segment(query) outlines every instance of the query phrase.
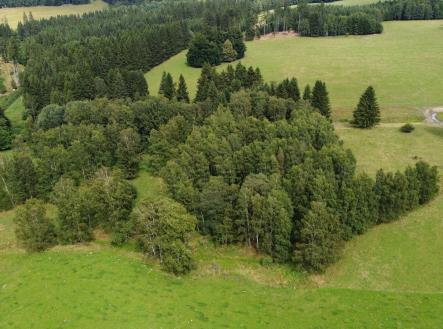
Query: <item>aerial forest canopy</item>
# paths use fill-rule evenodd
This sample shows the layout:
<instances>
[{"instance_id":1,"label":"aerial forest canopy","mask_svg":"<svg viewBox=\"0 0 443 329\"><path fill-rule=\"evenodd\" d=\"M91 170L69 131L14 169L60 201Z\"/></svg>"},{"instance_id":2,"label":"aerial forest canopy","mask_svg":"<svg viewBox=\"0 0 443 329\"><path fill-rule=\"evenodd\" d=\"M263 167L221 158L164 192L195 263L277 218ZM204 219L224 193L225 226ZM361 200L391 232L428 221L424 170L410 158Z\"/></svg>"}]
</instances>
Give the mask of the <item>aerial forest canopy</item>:
<instances>
[{"instance_id":1,"label":"aerial forest canopy","mask_svg":"<svg viewBox=\"0 0 443 329\"><path fill-rule=\"evenodd\" d=\"M9 7L21 7L44 6L60 6L66 4L74 4L72 5L85 4L90 3L90 0L0 0L0 8Z\"/></svg>"}]
</instances>

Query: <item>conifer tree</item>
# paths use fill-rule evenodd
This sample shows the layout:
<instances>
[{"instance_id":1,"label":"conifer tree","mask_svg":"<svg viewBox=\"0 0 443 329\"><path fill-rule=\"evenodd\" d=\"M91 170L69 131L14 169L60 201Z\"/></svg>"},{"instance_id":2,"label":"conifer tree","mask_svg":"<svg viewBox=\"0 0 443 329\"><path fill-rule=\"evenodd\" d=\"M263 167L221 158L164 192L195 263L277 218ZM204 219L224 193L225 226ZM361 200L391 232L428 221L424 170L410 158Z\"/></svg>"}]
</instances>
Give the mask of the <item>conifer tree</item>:
<instances>
[{"instance_id":1,"label":"conifer tree","mask_svg":"<svg viewBox=\"0 0 443 329\"><path fill-rule=\"evenodd\" d=\"M289 82L287 86L287 91L289 98L293 99L294 101L298 101L300 98L300 93L297 81L295 78L292 78Z\"/></svg>"},{"instance_id":2,"label":"conifer tree","mask_svg":"<svg viewBox=\"0 0 443 329\"><path fill-rule=\"evenodd\" d=\"M201 73L200 77L197 83L197 91L195 99L196 102L201 102L205 100L208 96L208 90L210 82L214 80L215 73L213 68L208 64L204 64Z\"/></svg>"},{"instance_id":3,"label":"conifer tree","mask_svg":"<svg viewBox=\"0 0 443 329\"><path fill-rule=\"evenodd\" d=\"M313 107L319 110L322 115L328 118L330 118L331 115L330 104L328 93L326 88L326 84L324 82L317 80L315 84L313 89L311 103Z\"/></svg>"},{"instance_id":4,"label":"conifer tree","mask_svg":"<svg viewBox=\"0 0 443 329\"><path fill-rule=\"evenodd\" d=\"M174 98L175 94L176 93L174 84L173 79L170 73L163 72L162 78L159 90L159 94L170 100Z\"/></svg>"},{"instance_id":5,"label":"conifer tree","mask_svg":"<svg viewBox=\"0 0 443 329\"><path fill-rule=\"evenodd\" d=\"M360 100L353 114L353 119L352 123L355 127L362 128L369 128L373 127L380 122L380 111L379 106L376 99L375 92L372 86L369 86L360 98Z\"/></svg>"},{"instance_id":6,"label":"conifer tree","mask_svg":"<svg viewBox=\"0 0 443 329\"><path fill-rule=\"evenodd\" d=\"M176 97L178 101L183 102L189 103L190 101L186 83L184 78L183 75L180 75L179 80L179 82L177 90L177 95Z\"/></svg>"},{"instance_id":7,"label":"conifer tree","mask_svg":"<svg viewBox=\"0 0 443 329\"><path fill-rule=\"evenodd\" d=\"M312 97L311 93L311 89L309 84L307 84L304 90L303 96L303 100L308 101L310 101Z\"/></svg>"},{"instance_id":8,"label":"conifer tree","mask_svg":"<svg viewBox=\"0 0 443 329\"><path fill-rule=\"evenodd\" d=\"M237 53L233 47L232 42L228 39L224 42L223 46L222 55L222 60L225 62L231 62L236 60L237 58Z\"/></svg>"}]
</instances>

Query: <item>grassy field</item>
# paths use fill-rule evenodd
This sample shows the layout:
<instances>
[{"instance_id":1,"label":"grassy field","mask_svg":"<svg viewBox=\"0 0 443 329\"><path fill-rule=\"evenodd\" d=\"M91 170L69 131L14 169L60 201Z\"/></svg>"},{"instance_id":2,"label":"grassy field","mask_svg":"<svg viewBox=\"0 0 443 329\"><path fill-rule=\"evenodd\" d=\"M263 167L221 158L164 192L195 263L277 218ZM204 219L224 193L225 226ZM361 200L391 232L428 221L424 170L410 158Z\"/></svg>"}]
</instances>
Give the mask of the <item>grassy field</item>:
<instances>
[{"instance_id":1,"label":"grassy field","mask_svg":"<svg viewBox=\"0 0 443 329\"><path fill-rule=\"evenodd\" d=\"M203 239L196 240L198 269L189 276L178 278L162 273L155 262L143 262L140 255L129 248L113 249L106 240L86 245L57 247L45 253L28 255L16 248L13 234L12 211L0 214L0 324L0 328L28 328L31 322L33 328L149 328L423 328L440 328L443 320L443 259L440 254L443 247L443 197L440 196L428 206L418 209L397 222L377 227L347 243L343 258L323 275L311 277L295 272L287 266L261 266L259 261L261 257L250 250L233 247L215 248ZM412 134L399 133L397 125L388 125L368 131L343 128L337 130L346 146L353 150L359 162L359 169L374 173L380 167L390 170L402 169L418 157L439 165L443 164L443 153L434 151L443 148L443 130L419 124ZM142 196L164 194L164 187L161 181L144 170L133 183Z\"/></svg>"},{"instance_id":2,"label":"grassy field","mask_svg":"<svg viewBox=\"0 0 443 329\"><path fill-rule=\"evenodd\" d=\"M293 76L298 79L302 89L307 82L312 85L316 79L323 79L327 84L331 99L334 120L349 120L361 94L368 85L374 85L382 110L382 119L386 122L399 122L423 119L422 108L443 105L443 95L439 82L443 74L443 43L436 40L443 40L443 20L438 21L390 22L384 23L385 31L382 35L314 38L298 38L286 37L248 42L246 56L242 61L245 65L259 66L266 81L277 81ZM152 94L157 94L162 72L167 71L172 73L176 82L180 73L184 75L191 93L195 95L195 88L200 70L186 66L186 50L147 73L146 77Z\"/></svg>"},{"instance_id":3,"label":"grassy field","mask_svg":"<svg viewBox=\"0 0 443 329\"><path fill-rule=\"evenodd\" d=\"M101 0L93 0L90 4L80 5L45 6L26 7L8 8L4 8L0 9L0 20L4 21L6 19L9 24L12 28L16 28L19 22L23 20L23 14L26 13L32 12L34 19L40 19L47 18L55 16L64 15L72 15L83 14L89 12L98 11L107 8L107 4Z\"/></svg>"}]
</instances>

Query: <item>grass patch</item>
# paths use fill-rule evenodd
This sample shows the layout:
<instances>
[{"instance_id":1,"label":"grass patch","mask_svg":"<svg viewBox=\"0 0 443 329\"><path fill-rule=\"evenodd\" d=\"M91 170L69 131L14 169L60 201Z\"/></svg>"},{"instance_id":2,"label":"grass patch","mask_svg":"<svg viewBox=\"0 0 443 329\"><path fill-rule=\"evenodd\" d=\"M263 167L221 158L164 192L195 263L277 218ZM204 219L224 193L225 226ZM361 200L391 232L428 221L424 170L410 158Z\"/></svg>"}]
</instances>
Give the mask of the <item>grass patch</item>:
<instances>
[{"instance_id":1,"label":"grass patch","mask_svg":"<svg viewBox=\"0 0 443 329\"><path fill-rule=\"evenodd\" d=\"M301 38L285 37L259 41L248 42L246 56L241 62L248 66L259 66L266 81L279 81L287 77L296 77L302 89L307 82L312 86L316 79L324 80L327 84L331 99L334 120L350 119L360 96L369 84L374 86L382 111L382 121L387 122L403 122L423 120L422 108L443 105L443 94L438 83L443 75L443 43L437 41L443 39L443 20L427 21L387 22L383 24L385 29L382 35L311 38ZM146 74L151 94L157 94L162 72L169 71L177 82L180 73L184 75L191 95L195 95L197 80L201 70L186 66L186 50L156 67Z\"/></svg>"},{"instance_id":2,"label":"grass patch","mask_svg":"<svg viewBox=\"0 0 443 329\"><path fill-rule=\"evenodd\" d=\"M438 120L443 122L443 112L437 112L436 115L436 117Z\"/></svg>"},{"instance_id":3,"label":"grass patch","mask_svg":"<svg viewBox=\"0 0 443 329\"><path fill-rule=\"evenodd\" d=\"M15 99L15 100L5 111L5 115L8 117L11 122L14 132L18 132L24 128L25 126L25 122L23 119L23 113L25 109L23 103L22 97L19 97Z\"/></svg>"},{"instance_id":4,"label":"grass patch","mask_svg":"<svg viewBox=\"0 0 443 329\"><path fill-rule=\"evenodd\" d=\"M30 11L35 19L42 19L56 16L71 15L79 15L90 12L102 10L108 7L108 6L104 1L100 0L93 0L91 3L82 5L73 5L51 6L18 7L14 8L0 8L0 18L3 22L5 19L14 30L17 27L18 23L22 21L24 13L29 14Z\"/></svg>"}]
</instances>

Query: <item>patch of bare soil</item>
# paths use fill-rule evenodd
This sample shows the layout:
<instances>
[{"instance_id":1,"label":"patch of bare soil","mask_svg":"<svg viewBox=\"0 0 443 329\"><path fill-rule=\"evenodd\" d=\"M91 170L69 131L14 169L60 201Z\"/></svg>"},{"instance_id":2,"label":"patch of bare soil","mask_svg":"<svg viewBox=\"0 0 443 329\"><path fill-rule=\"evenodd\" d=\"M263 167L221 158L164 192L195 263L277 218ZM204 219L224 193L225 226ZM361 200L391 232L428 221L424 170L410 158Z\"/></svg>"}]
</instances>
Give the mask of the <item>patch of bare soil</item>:
<instances>
[{"instance_id":1,"label":"patch of bare soil","mask_svg":"<svg viewBox=\"0 0 443 329\"><path fill-rule=\"evenodd\" d=\"M437 116L437 114L443 112L443 107L436 107L432 108L429 108L424 110L425 121L428 123L432 124L443 125L443 121L439 120L439 119Z\"/></svg>"},{"instance_id":2,"label":"patch of bare soil","mask_svg":"<svg viewBox=\"0 0 443 329\"><path fill-rule=\"evenodd\" d=\"M270 33L260 36L260 38L256 37L255 40L266 40L282 38L291 37L298 37L299 35L299 34L293 31L285 31L287 32L282 32Z\"/></svg>"}]
</instances>

